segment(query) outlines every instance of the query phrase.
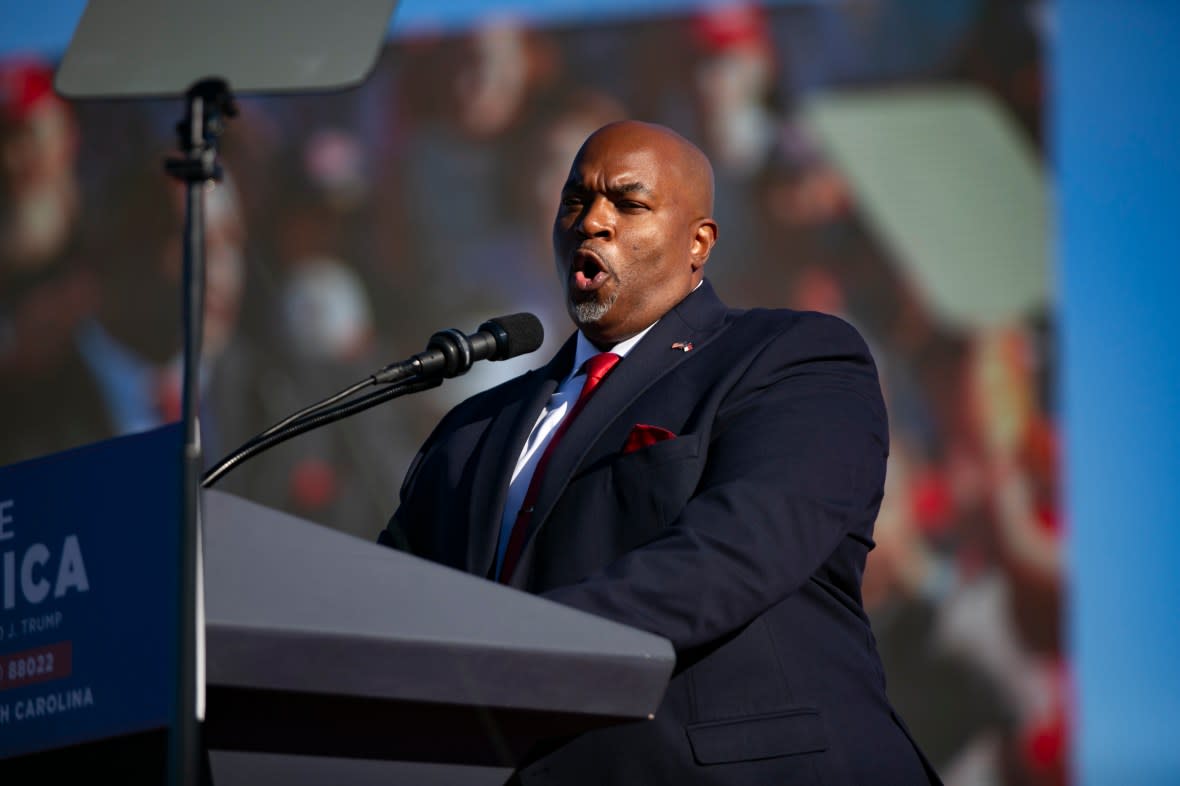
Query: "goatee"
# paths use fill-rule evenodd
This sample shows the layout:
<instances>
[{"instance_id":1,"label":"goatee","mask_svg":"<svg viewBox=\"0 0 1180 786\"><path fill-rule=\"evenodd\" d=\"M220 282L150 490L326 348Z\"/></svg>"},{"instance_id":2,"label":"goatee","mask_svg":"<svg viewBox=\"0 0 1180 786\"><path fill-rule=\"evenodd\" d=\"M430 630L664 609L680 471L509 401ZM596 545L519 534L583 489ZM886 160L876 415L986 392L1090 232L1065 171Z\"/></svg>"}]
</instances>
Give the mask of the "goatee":
<instances>
[{"instance_id":1,"label":"goatee","mask_svg":"<svg viewBox=\"0 0 1180 786\"><path fill-rule=\"evenodd\" d=\"M592 299L572 302L570 310L576 325L594 324L606 315L617 300L618 292L616 291L602 300Z\"/></svg>"}]
</instances>

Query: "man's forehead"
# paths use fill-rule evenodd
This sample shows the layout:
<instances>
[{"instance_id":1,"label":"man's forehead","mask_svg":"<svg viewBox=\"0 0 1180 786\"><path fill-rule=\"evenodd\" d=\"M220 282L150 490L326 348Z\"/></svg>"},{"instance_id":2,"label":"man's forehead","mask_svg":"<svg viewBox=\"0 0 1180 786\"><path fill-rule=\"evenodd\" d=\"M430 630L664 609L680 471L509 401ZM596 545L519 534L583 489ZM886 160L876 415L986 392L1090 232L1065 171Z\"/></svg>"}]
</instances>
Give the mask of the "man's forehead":
<instances>
[{"instance_id":1,"label":"man's forehead","mask_svg":"<svg viewBox=\"0 0 1180 786\"><path fill-rule=\"evenodd\" d=\"M624 183L642 183L650 192L672 198L679 202L690 202L698 204L697 210L707 215L712 212L713 192L713 173L707 158L694 144L670 129L661 126L634 121L623 121L602 127L586 140L574 160L566 187L573 185L585 186L590 179L613 189Z\"/></svg>"},{"instance_id":2,"label":"man's forehead","mask_svg":"<svg viewBox=\"0 0 1180 786\"><path fill-rule=\"evenodd\" d=\"M573 161L567 183L576 184L602 180L609 187L620 190L652 190L663 180L674 177L678 168L675 163L646 146L600 149L586 146Z\"/></svg>"}]
</instances>

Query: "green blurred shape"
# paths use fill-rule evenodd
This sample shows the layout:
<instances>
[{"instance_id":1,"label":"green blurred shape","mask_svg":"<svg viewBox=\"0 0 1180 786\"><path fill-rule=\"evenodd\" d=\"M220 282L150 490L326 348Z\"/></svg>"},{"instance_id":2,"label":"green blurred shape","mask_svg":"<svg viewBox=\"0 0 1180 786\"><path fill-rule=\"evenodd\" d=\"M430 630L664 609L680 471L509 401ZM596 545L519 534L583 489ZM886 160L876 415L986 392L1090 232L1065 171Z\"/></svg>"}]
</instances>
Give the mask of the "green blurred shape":
<instances>
[{"instance_id":1,"label":"green blurred shape","mask_svg":"<svg viewBox=\"0 0 1180 786\"><path fill-rule=\"evenodd\" d=\"M931 88L819 94L803 106L802 121L834 164L850 182L864 216L938 318L961 327L980 327L1018 320L1047 305L1050 291L1048 255L1048 209L1046 188L1037 155L1002 107L982 92L970 87Z\"/></svg>"}]
</instances>

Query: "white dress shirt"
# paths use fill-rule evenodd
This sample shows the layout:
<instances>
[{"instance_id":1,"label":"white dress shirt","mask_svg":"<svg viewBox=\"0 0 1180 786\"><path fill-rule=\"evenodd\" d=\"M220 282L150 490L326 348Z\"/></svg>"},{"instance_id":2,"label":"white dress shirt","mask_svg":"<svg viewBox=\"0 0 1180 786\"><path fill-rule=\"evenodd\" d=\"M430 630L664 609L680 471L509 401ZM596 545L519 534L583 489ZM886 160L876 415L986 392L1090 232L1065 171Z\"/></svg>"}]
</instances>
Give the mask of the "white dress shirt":
<instances>
[{"instance_id":1,"label":"white dress shirt","mask_svg":"<svg viewBox=\"0 0 1180 786\"><path fill-rule=\"evenodd\" d=\"M539 415L514 468L502 517L500 535L497 551L495 575L499 576L510 535L538 462L550 440L577 400L585 381L586 373L584 367L587 360L601 352L579 332L577 336L576 353L571 374L561 382ZM609 351L624 358L652 327L655 323L638 334L612 347Z\"/></svg>"}]
</instances>

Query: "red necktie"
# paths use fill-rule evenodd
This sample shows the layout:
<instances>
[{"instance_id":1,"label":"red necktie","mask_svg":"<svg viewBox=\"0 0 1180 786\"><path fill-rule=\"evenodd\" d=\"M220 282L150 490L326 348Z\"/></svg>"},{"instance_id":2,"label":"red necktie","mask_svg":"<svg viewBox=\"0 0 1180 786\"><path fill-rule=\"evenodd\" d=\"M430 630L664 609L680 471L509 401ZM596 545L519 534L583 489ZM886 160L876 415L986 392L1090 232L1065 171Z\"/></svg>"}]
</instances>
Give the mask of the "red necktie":
<instances>
[{"instance_id":1,"label":"red necktie","mask_svg":"<svg viewBox=\"0 0 1180 786\"><path fill-rule=\"evenodd\" d=\"M554 449L572 421L580 412L593 391L616 363L620 360L620 356L613 353L600 353L587 360L585 364L587 375L579 396L568 415L560 423L537 463L523 501L512 528L498 580L501 584L507 584L511 578L522 551L528 533L531 517L544 472Z\"/></svg>"}]
</instances>

